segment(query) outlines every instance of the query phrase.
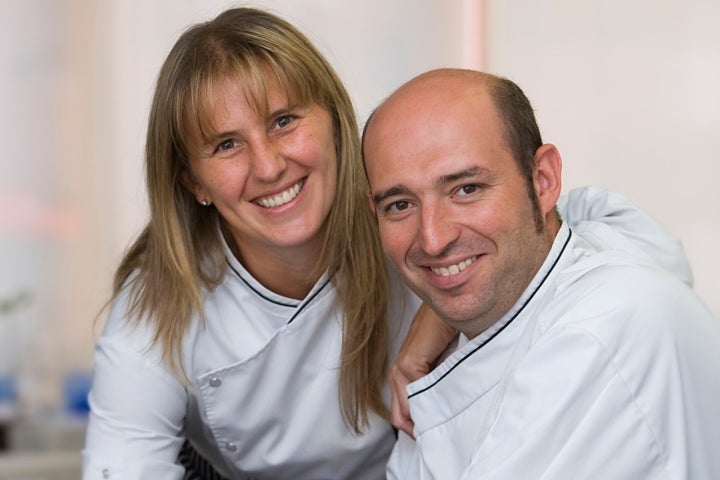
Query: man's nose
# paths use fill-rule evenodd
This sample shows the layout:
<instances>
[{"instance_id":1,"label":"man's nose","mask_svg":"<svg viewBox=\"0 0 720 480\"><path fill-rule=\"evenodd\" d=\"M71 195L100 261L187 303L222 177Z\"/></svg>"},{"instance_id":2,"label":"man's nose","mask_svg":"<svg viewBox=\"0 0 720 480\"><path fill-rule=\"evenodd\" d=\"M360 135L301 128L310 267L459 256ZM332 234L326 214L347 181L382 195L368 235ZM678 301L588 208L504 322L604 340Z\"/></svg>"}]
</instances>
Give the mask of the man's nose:
<instances>
[{"instance_id":1,"label":"man's nose","mask_svg":"<svg viewBox=\"0 0 720 480\"><path fill-rule=\"evenodd\" d=\"M421 220L419 239L420 246L427 255L435 256L439 255L458 238L460 230L449 209L439 204L427 205L422 207Z\"/></svg>"}]
</instances>

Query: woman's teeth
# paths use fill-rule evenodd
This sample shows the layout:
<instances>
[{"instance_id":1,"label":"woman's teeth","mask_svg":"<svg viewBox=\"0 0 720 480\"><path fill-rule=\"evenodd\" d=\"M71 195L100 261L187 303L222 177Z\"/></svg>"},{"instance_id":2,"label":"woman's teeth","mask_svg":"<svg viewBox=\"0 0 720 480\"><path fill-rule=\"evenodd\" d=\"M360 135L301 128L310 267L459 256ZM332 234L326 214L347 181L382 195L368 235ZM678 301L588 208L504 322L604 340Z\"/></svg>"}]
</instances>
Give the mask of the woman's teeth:
<instances>
[{"instance_id":1,"label":"woman's teeth","mask_svg":"<svg viewBox=\"0 0 720 480\"><path fill-rule=\"evenodd\" d=\"M477 256L473 256L457 264L451 265L447 267L431 268L434 273L443 276L448 276L457 274L462 271L466 268L477 259Z\"/></svg>"},{"instance_id":2,"label":"woman's teeth","mask_svg":"<svg viewBox=\"0 0 720 480\"><path fill-rule=\"evenodd\" d=\"M257 203L261 206L265 208L272 208L281 206L287 203L296 198L303 186L303 181L297 182L297 184L281 193L275 196L262 198L257 200Z\"/></svg>"}]
</instances>

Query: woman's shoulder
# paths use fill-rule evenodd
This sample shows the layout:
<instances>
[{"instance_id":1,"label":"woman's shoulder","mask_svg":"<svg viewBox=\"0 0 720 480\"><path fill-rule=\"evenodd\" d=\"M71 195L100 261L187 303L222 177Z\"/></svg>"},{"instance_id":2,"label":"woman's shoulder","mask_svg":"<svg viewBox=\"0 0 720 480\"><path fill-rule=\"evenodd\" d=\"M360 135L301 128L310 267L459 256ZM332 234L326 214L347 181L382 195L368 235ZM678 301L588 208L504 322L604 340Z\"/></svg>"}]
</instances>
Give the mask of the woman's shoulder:
<instances>
[{"instance_id":1,"label":"woman's shoulder","mask_svg":"<svg viewBox=\"0 0 720 480\"><path fill-rule=\"evenodd\" d=\"M115 295L110 304L101 335L99 341L106 343L112 343L120 345L127 349L140 352L147 352L152 349L153 339L155 335L153 326L148 315L140 316L134 306L135 299L132 284L126 283Z\"/></svg>"}]
</instances>

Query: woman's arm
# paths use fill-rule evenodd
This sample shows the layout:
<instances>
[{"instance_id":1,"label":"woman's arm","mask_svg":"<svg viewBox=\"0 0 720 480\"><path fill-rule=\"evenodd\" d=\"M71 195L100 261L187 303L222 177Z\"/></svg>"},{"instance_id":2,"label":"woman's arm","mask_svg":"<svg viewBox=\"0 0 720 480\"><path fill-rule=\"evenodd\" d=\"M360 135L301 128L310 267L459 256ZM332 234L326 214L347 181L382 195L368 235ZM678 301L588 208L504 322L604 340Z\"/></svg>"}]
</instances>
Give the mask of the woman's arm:
<instances>
[{"instance_id":1,"label":"woman's arm","mask_svg":"<svg viewBox=\"0 0 720 480\"><path fill-rule=\"evenodd\" d=\"M591 186L572 189L567 195L563 195L557 203L562 217L572 229L576 231L600 250L617 250L630 253L638 258L644 258L678 277L689 286L693 286L693 275L680 238L661 224L642 209L633 204L620 194Z\"/></svg>"},{"instance_id":2,"label":"woman's arm","mask_svg":"<svg viewBox=\"0 0 720 480\"><path fill-rule=\"evenodd\" d=\"M412 436L414 425L409 413L406 387L410 383L429 373L448 346L457 335L457 331L443 322L427 305L422 304L414 318L398 355L390 370L389 379L392 400L391 405L391 423L397 428Z\"/></svg>"},{"instance_id":3,"label":"woman's arm","mask_svg":"<svg viewBox=\"0 0 720 480\"><path fill-rule=\"evenodd\" d=\"M604 250L615 249L646 257L650 261L676 275L687 284L692 286L692 273L680 239L662 226L652 217L620 195L597 187L583 187L572 190L558 201L558 207L564 220L597 248ZM455 336L457 332L442 321L430 308L423 304L414 318L400 351L390 371L389 380L392 395L391 418L393 425L412 436L413 424L408 409L406 388L408 384L429 373Z\"/></svg>"},{"instance_id":4,"label":"woman's arm","mask_svg":"<svg viewBox=\"0 0 720 480\"><path fill-rule=\"evenodd\" d=\"M183 468L175 463L183 440L181 433L185 418L187 397L185 388L163 365L156 350L149 347L150 331L143 325L131 326L126 323L123 313L125 309L116 303L110 315L104 332L95 348L93 385L89 397L90 413L83 457L83 480L110 478L180 480L183 475Z\"/></svg>"}]
</instances>

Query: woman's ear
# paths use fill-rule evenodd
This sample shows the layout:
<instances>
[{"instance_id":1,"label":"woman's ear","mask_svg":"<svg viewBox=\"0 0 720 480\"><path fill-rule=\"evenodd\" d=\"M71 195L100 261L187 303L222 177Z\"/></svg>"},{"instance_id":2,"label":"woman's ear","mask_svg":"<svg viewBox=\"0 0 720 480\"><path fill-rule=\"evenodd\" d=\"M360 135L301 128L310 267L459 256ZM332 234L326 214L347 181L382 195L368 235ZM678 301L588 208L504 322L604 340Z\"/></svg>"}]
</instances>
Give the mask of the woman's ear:
<instances>
[{"instance_id":1,"label":"woman's ear","mask_svg":"<svg viewBox=\"0 0 720 480\"><path fill-rule=\"evenodd\" d=\"M562 187L562 160L558 150L553 144L544 144L536 150L535 157L535 165L534 180L536 192L542 212L545 214L554 209L560 195Z\"/></svg>"},{"instance_id":2,"label":"woman's ear","mask_svg":"<svg viewBox=\"0 0 720 480\"><path fill-rule=\"evenodd\" d=\"M188 170L183 170L180 175L180 180L183 186L194 195L197 201L202 204L204 200L206 203L208 200L207 198L208 196L200 183L196 179L192 172Z\"/></svg>"}]
</instances>

